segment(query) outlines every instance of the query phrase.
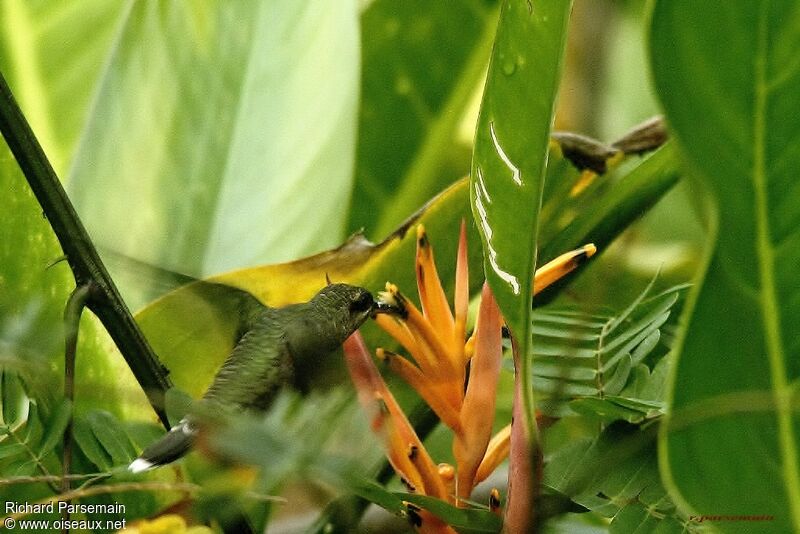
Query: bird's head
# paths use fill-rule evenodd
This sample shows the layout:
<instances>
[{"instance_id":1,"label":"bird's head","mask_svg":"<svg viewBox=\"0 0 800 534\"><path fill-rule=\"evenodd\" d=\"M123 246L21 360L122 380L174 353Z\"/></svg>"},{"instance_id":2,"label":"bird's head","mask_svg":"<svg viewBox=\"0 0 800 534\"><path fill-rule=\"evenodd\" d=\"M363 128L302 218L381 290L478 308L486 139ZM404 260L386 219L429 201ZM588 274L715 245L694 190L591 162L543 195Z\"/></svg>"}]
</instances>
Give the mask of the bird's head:
<instances>
[{"instance_id":1,"label":"bird's head","mask_svg":"<svg viewBox=\"0 0 800 534\"><path fill-rule=\"evenodd\" d=\"M378 313L392 313L391 309L381 302L377 302L369 291L361 287L338 283L330 283L319 291L314 297L310 303L334 321L341 330L351 333L358 329L366 319Z\"/></svg>"}]
</instances>

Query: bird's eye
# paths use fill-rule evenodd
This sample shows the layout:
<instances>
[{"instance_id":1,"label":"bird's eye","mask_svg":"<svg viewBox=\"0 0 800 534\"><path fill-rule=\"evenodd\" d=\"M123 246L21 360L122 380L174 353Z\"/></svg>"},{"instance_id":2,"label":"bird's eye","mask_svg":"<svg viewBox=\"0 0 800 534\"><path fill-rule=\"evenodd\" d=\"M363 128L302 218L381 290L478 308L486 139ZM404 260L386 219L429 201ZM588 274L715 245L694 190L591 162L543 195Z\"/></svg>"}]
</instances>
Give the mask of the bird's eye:
<instances>
[{"instance_id":1,"label":"bird's eye","mask_svg":"<svg viewBox=\"0 0 800 534\"><path fill-rule=\"evenodd\" d=\"M372 297L369 293L362 293L352 301L350 305L350 311L360 312L370 310L374 305L374 301Z\"/></svg>"}]
</instances>

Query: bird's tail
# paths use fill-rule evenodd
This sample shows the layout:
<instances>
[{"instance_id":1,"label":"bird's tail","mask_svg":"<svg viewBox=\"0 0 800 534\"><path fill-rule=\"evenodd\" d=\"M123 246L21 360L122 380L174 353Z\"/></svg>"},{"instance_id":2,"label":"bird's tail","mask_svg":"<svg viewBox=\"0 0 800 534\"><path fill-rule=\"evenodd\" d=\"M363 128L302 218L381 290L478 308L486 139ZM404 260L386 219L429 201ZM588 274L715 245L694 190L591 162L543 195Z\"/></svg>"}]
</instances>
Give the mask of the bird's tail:
<instances>
[{"instance_id":1,"label":"bird's tail","mask_svg":"<svg viewBox=\"0 0 800 534\"><path fill-rule=\"evenodd\" d=\"M193 443L196 435L196 430L192 424L185 417L163 437L146 448L139 457L132 462L128 468L131 472L136 473L142 472L152 468L170 463L182 457L189 449Z\"/></svg>"}]
</instances>

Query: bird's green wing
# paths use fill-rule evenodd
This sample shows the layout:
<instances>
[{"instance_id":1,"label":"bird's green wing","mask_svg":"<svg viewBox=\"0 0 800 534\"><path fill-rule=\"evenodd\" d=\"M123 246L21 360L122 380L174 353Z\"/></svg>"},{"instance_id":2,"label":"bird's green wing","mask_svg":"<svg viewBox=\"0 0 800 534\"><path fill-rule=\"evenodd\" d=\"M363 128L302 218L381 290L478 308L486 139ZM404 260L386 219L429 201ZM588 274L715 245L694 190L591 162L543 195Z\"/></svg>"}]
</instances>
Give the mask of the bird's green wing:
<instances>
[{"instance_id":1,"label":"bird's green wing","mask_svg":"<svg viewBox=\"0 0 800 534\"><path fill-rule=\"evenodd\" d=\"M265 308L252 322L249 329L243 334L215 378L204 398L224 408L231 407L265 409L278 393L281 387L293 380L293 365L280 315L277 310Z\"/></svg>"}]
</instances>

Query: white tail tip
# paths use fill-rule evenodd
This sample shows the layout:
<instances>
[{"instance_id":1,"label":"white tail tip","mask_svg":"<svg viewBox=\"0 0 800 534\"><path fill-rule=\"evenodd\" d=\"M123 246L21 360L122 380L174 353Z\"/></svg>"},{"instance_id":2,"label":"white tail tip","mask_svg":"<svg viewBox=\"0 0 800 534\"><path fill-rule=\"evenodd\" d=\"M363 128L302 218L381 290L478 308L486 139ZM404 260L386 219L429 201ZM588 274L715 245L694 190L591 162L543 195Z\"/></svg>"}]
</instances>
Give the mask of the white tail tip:
<instances>
[{"instance_id":1,"label":"white tail tip","mask_svg":"<svg viewBox=\"0 0 800 534\"><path fill-rule=\"evenodd\" d=\"M148 461L141 458L138 458L129 465L128 469L133 473L138 473L143 472L152 468L154 464Z\"/></svg>"}]
</instances>

